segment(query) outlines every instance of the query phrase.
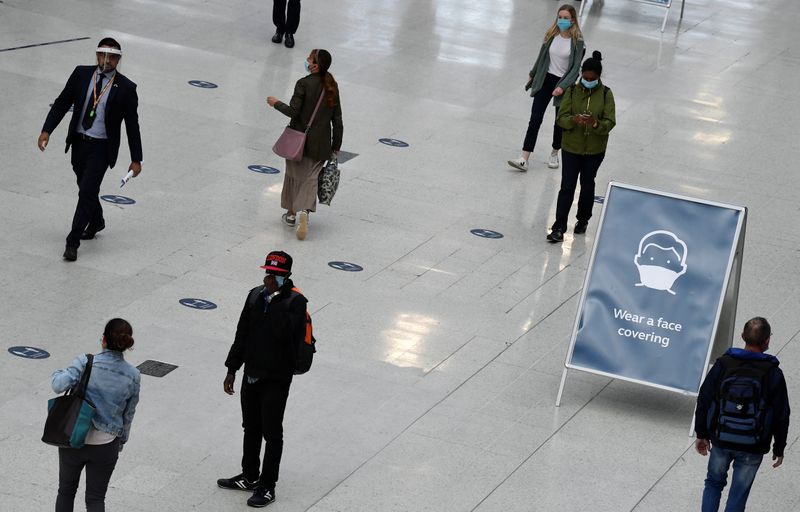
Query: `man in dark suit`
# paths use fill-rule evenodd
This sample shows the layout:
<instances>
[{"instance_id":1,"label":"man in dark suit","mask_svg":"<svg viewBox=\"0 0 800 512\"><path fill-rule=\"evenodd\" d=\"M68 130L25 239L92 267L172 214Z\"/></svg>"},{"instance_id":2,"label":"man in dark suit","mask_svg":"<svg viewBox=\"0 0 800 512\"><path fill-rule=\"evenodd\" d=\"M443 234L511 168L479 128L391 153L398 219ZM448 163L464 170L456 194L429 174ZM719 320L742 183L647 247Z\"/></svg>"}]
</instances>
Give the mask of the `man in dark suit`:
<instances>
[{"instance_id":1,"label":"man in dark suit","mask_svg":"<svg viewBox=\"0 0 800 512\"><path fill-rule=\"evenodd\" d=\"M97 48L97 66L76 66L63 90L53 104L38 139L38 146L41 151L46 150L50 135L67 113L70 107L74 107L67 134L65 153L72 146L71 161L79 189L79 196L63 258L68 261L76 261L80 240L94 239L96 233L105 228L102 208L98 197L101 184L106 170L115 165L119 151L121 124L125 120L127 137L132 161L128 169L136 176L141 172L142 152L137 110L138 100L135 84L116 70L122 55L120 44L112 38L103 38Z\"/></svg>"},{"instance_id":2,"label":"man in dark suit","mask_svg":"<svg viewBox=\"0 0 800 512\"><path fill-rule=\"evenodd\" d=\"M273 22L276 27L276 32L271 41L278 44L283 41L287 48L293 48L295 44L294 35L299 25L301 6L301 0L273 0Z\"/></svg>"}]
</instances>

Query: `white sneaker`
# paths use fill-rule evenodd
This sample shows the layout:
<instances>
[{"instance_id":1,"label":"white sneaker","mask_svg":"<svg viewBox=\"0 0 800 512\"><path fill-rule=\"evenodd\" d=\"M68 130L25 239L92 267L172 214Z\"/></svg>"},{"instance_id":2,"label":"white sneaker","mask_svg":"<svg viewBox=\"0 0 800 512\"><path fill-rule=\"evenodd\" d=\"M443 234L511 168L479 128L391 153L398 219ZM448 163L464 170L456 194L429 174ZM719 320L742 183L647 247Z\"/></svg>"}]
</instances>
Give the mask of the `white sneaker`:
<instances>
[{"instance_id":1,"label":"white sneaker","mask_svg":"<svg viewBox=\"0 0 800 512\"><path fill-rule=\"evenodd\" d=\"M303 240L306 238L308 231L308 225L309 215L307 211L303 210L297 214L297 226L296 235L298 240Z\"/></svg>"},{"instance_id":2,"label":"white sneaker","mask_svg":"<svg viewBox=\"0 0 800 512\"><path fill-rule=\"evenodd\" d=\"M552 169L555 169L559 168L559 160L558 151L553 151L555 152L552 152L548 163L548 167Z\"/></svg>"},{"instance_id":3,"label":"white sneaker","mask_svg":"<svg viewBox=\"0 0 800 512\"><path fill-rule=\"evenodd\" d=\"M282 220L287 226L294 227L296 223L296 216L294 215L288 215L288 213L284 213L281 217Z\"/></svg>"},{"instance_id":4,"label":"white sneaker","mask_svg":"<svg viewBox=\"0 0 800 512\"><path fill-rule=\"evenodd\" d=\"M527 171L528 167L528 162L521 157L515 160L510 160L506 163L512 167L518 170L523 172Z\"/></svg>"}]
</instances>

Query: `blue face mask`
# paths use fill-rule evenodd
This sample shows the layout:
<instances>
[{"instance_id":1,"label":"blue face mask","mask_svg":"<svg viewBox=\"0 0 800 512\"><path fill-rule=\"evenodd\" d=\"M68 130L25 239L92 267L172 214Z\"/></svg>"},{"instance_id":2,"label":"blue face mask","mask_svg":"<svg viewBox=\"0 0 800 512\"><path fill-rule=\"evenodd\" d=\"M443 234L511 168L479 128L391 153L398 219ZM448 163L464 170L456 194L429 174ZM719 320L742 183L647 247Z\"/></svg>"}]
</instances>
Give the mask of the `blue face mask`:
<instances>
[{"instance_id":1,"label":"blue face mask","mask_svg":"<svg viewBox=\"0 0 800 512\"><path fill-rule=\"evenodd\" d=\"M568 30L572 25L572 21L568 19L560 18L556 22L558 27L562 32Z\"/></svg>"},{"instance_id":2,"label":"blue face mask","mask_svg":"<svg viewBox=\"0 0 800 512\"><path fill-rule=\"evenodd\" d=\"M588 89L592 89L596 87L598 85L599 81L600 80L588 81L583 78L581 78L581 83L584 87Z\"/></svg>"},{"instance_id":3,"label":"blue face mask","mask_svg":"<svg viewBox=\"0 0 800 512\"><path fill-rule=\"evenodd\" d=\"M308 61L306 61L308 60L304 61L304 67L306 72L310 72L310 67Z\"/></svg>"},{"instance_id":4,"label":"blue face mask","mask_svg":"<svg viewBox=\"0 0 800 512\"><path fill-rule=\"evenodd\" d=\"M282 276L275 276L275 279L277 284L279 288L283 287L283 286L285 282L286 278Z\"/></svg>"}]
</instances>

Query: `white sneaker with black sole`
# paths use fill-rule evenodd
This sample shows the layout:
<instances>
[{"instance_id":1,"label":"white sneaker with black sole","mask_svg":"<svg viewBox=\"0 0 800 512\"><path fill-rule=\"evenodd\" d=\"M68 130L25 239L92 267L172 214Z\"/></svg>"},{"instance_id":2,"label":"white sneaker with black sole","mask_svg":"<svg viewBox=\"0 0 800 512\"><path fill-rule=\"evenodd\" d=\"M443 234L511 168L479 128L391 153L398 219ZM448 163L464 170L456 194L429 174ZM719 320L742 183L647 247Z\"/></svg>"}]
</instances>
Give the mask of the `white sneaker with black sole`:
<instances>
[{"instance_id":1,"label":"white sneaker with black sole","mask_svg":"<svg viewBox=\"0 0 800 512\"><path fill-rule=\"evenodd\" d=\"M515 160L511 160L507 161L508 165L520 171L524 172L528 170L528 162L521 157Z\"/></svg>"},{"instance_id":2,"label":"white sneaker with black sole","mask_svg":"<svg viewBox=\"0 0 800 512\"><path fill-rule=\"evenodd\" d=\"M284 213L281 217L282 220L287 226L294 227L296 223L296 216L294 215L288 215L288 213Z\"/></svg>"}]
</instances>

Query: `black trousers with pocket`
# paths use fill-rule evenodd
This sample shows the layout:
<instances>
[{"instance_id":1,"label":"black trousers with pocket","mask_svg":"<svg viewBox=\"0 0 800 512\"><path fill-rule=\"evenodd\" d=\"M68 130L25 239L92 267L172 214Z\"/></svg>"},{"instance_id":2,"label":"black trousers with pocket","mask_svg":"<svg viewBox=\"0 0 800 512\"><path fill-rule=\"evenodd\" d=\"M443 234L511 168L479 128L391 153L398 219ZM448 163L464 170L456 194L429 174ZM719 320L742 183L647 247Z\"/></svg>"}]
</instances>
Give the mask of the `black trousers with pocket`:
<instances>
[{"instance_id":1,"label":"black trousers with pocket","mask_svg":"<svg viewBox=\"0 0 800 512\"><path fill-rule=\"evenodd\" d=\"M243 445L242 470L247 479L251 481L258 477L260 485L273 491L278 478L283 445L283 429L282 424L292 378L277 380L260 379L252 384L248 383L247 376L243 375L241 390L241 402L244 434ZM262 438L265 444L263 464L260 464Z\"/></svg>"},{"instance_id":2,"label":"black trousers with pocket","mask_svg":"<svg viewBox=\"0 0 800 512\"><path fill-rule=\"evenodd\" d=\"M540 90L534 95L529 123L523 145L523 151L533 152L538 137L538 133L548 106L553 99L552 94L561 78L555 75L548 73ZM561 149L562 134L563 132L561 127L554 123L552 145L553 150ZM556 116L558 113L558 109L556 106Z\"/></svg>"},{"instance_id":3,"label":"black trousers with pocket","mask_svg":"<svg viewBox=\"0 0 800 512\"><path fill-rule=\"evenodd\" d=\"M591 218L594 200L595 184L595 178L598 170L605 156L605 152L599 154L581 155L562 150L562 174L561 187L558 195L555 221L551 228L565 232L567 228L568 215L573 201L576 188L579 180L581 188L578 201L577 221L587 222Z\"/></svg>"},{"instance_id":4,"label":"black trousers with pocket","mask_svg":"<svg viewBox=\"0 0 800 512\"><path fill-rule=\"evenodd\" d=\"M86 445L81 449L59 448L59 484L55 512L72 512L74 508L74 500L79 484L82 471L86 468L86 484L85 499L87 512L105 512L104 500L110 479L118 459L120 447L118 438L112 442L102 445Z\"/></svg>"},{"instance_id":5,"label":"black trousers with pocket","mask_svg":"<svg viewBox=\"0 0 800 512\"><path fill-rule=\"evenodd\" d=\"M301 0L288 0L288 10L287 7L287 0L273 0L273 22L278 32L289 34L294 34L299 26L301 6Z\"/></svg>"},{"instance_id":6,"label":"black trousers with pocket","mask_svg":"<svg viewBox=\"0 0 800 512\"><path fill-rule=\"evenodd\" d=\"M72 145L71 162L79 188L78 201L73 218L71 229L66 240L66 245L72 247L79 247L81 234L89 226L95 227L104 225L103 211L100 203L99 194L101 185L105 174L109 166L108 147L108 140L87 140L79 139Z\"/></svg>"}]
</instances>

